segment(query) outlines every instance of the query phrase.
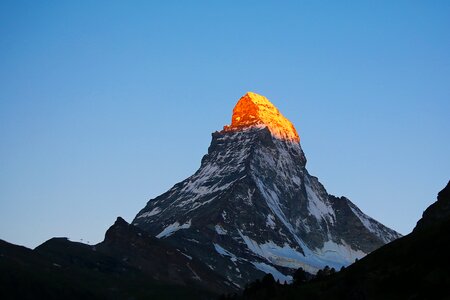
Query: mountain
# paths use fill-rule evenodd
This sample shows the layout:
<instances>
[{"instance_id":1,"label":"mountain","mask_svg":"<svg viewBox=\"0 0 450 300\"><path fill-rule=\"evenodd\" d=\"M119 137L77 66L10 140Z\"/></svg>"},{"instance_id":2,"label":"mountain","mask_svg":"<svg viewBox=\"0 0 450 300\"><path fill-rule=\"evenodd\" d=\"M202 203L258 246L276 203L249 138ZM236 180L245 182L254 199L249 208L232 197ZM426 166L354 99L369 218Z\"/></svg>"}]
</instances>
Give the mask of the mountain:
<instances>
[{"instance_id":1,"label":"mountain","mask_svg":"<svg viewBox=\"0 0 450 300\"><path fill-rule=\"evenodd\" d=\"M315 299L319 300L338 299L354 300L385 299L450 299L450 277L449 273L450 263L450 212L450 181L438 195L438 200L427 209L417 224L413 232L387 245L383 246L347 268L334 274L298 284L288 285L277 285L272 279L272 285L262 285L257 282L250 284L251 288L246 289L240 299L254 300L277 299Z\"/></svg>"},{"instance_id":2,"label":"mountain","mask_svg":"<svg viewBox=\"0 0 450 300\"><path fill-rule=\"evenodd\" d=\"M347 198L331 196L316 177L309 174L306 168L307 161L300 144L300 138L295 128L266 97L249 92L240 99L234 108L231 124L212 134L212 140L207 154L202 158L200 168L194 175L175 185L167 192L151 200L136 216L132 224L175 247L187 255L203 262L214 272L222 275L237 288L242 288L246 282L262 277L266 273L271 273L282 281L290 281L292 272L300 267L313 274L326 265L337 269L350 264L385 244L399 238L399 234L366 215Z\"/></svg>"},{"instance_id":3,"label":"mountain","mask_svg":"<svg viewBox=\"0 0 450 300\"><path fill-rule=\"evenodd\" d=\"M0 299L176 299L216 299L218 293L231 292L224 278L214 272L207 273L208 267L194 258L167 244L165 240L156 238L119 218L107 232L104 241L94 246L69 241L65 238L52 238L33 250L0 240ZM266 276L260 281L250 284L242 296L222 297L229 299L350 299L450 299L448 270L450 263L450 182L438 195L438 200L428 208L412 233L378 249L340 272L298 284L284 285L277 283ZM204 280L190 279L194 272Z\"/></svg>"},{"instance_id":4,"label":"mountain","mask_svg":"<svg viewBox=\"0 0 450 300\"><path fill-rule=\"evenodd\" d=\"M52 238L33 250L0 240L0 299L167 299L181 298L186 299L215 299L220 293L231 292L230 283L224 278L211 270L200 261L185 254L168 244L129 224L119 217L106 233L104 241L96 245L89 245L70 241L66 238Z\"/></svg>"}]
</instances>

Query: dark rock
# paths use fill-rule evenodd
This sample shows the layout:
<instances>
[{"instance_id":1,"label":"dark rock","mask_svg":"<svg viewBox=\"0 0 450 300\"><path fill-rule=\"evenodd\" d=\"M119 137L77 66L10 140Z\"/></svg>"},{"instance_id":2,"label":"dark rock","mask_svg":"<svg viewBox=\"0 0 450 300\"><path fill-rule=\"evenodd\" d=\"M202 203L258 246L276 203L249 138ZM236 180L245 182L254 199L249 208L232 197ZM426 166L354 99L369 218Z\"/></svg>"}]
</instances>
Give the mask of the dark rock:
<instances>
[{"instance_id":1,"label":"dark rock","mask_svg":"<svg viewBox=\"0 0 450 300\"><path fill-rule=\"evenodd\" d=\"M421 230L447 219L450 217L450 180L444 189L438 193L437 201L428 207L424 212L421 219L417 223L416 228L415 226L414 231Z\"/></svg>"}]
</instances>

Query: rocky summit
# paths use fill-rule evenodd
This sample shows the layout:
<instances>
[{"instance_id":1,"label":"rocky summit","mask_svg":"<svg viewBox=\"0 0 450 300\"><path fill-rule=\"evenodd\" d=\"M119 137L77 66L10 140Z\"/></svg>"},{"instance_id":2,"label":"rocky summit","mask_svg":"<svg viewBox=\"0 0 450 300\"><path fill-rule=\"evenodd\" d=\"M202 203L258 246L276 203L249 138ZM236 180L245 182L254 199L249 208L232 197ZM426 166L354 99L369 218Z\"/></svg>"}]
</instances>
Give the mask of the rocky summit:
<instances>
[{"instance_id":1,"label":"rocky summit","mask_svg":"<svg viewBox=\"0 0 450 300\"><path fill-rule=\"evenodd\" d=\"M210 269L226 279L224 283L240 289L249 281L260 278L267 272L281 281L290 281L292 273L300 267L313 274L326 265L338 269L351 263L383 245L399 238L399 234L366 215L347 198L330 195L316 177L310 175L306 168L307 161L300 144L300 138L295 128L266 97L253 93L248 93L239 100L234 109L231 124L212 134L212 141L207 153L201 161L201 166L195 174L172 187L169 191L149 201L133 220L132 224L173 246L187 256L203 262ZM201 274L192 273L192 278L202 281Z\"/></svg>"}]
</instances>

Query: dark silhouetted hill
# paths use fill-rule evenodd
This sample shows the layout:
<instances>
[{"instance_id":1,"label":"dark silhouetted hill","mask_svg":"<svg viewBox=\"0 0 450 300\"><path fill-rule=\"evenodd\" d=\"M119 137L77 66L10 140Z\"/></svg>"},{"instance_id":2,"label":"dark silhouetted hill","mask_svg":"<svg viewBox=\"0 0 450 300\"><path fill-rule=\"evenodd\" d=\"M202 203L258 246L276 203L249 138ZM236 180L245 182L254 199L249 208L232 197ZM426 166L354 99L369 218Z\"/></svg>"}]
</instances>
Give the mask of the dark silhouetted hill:
<instances>
[{"instance_id":1,"label":"dark silhouetted hill","mask_svg":"<svg viewBox=\"0 0 450 300\"><path fill-rule=\"evenodd\" d=\"M103 242L94 246L70 241L66 238L52 238L33 250L0 240L0 299L157 299L215 299L217 294L234 290L223 283L228 280L222 278L200 262L185 255L180 250L167 245L162 241L125 222L122 218L118 218L114 225L108 230Z\"/></svg>"}]
</instances>

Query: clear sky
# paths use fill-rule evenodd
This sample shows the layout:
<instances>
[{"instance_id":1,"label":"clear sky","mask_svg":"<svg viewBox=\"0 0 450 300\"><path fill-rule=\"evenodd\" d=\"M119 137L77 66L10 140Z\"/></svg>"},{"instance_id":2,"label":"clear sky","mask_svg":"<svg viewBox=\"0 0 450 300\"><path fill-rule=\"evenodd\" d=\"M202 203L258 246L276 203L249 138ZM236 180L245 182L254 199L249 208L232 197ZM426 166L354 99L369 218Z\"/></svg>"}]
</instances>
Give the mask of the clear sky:
<instances>
[{"instance_id":1,"label":"clear sky","mask_svg":"<svg viewBox=\"0 0 450 300\"><path fill-rule=\"evenodd\" d=\"M253 91L268 97L297 128L308 160L307 169L322 182L331 194L347 196L367 214L405 235L409 233L425 208L431 203L450 178L450 1L117 1L4 1L0 1L0 238L15 243L33 247L54 236L66 236L75 241L99 242L119 214L130 222L146 202L195 172L210 143L212 133L230 122L233 105L246 91Z\"/></svg>"}]
</instances>

